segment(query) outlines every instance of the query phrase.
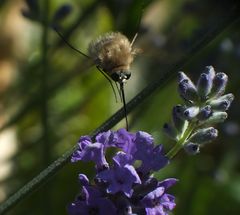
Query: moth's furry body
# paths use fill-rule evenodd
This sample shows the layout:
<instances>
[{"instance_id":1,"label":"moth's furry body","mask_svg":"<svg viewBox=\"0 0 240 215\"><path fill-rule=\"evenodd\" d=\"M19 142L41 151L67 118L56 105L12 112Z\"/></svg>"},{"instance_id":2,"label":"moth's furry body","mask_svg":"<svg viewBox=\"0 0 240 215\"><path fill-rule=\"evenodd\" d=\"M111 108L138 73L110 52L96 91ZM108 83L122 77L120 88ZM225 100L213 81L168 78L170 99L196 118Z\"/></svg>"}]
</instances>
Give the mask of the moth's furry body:
<instances>
[{"instance_id":1,"label":"moth's furry body","mask_svg":"<svg viewBox=\"0 0 240 215\"><path fill-rule=\"evenodd\" d=\"M95 64L98 69L107 79L111 85L115 96L117 101L116 95L111 79L110 81L110 77L114 82L120 84L118 90L120 97L123 102L123 105L126 122L126 128L128 131L128 127L127 112L125 98L124 87L124 83L130 78L131 74L130 70L130 66L133 61L134 57L139 51L138 49L131 48L137 36L137 33L132 41L133 42L129 42L128 38L121 33L117 32L106 33L105 35L101 36L94 41L90 43L88 50L89 52L89 56L72 46L56 28L55 30L65 43L71 48L80 54L84 56L93 60Z\"/></svg>"},{"instance_id":2,"label":"moth's furry body","mask_svg":"<svg viewBox=\"0 0 240 215\"><path fill-rule=\"evenodd\" d=\"M120 81L118 80L114 80L113 75L116 73L122 73L120 74L128 73L130 74L129 69L130 71L130 66L137 52L137 50L132 48L132 45L126 36L118 32L112 32L110 33L106 33L105 35L101 36L94 41L90 43L89 48L89 53L90 57L94 60L95 64L107 74L115 81Z\"/></svg>"}]
</instances>

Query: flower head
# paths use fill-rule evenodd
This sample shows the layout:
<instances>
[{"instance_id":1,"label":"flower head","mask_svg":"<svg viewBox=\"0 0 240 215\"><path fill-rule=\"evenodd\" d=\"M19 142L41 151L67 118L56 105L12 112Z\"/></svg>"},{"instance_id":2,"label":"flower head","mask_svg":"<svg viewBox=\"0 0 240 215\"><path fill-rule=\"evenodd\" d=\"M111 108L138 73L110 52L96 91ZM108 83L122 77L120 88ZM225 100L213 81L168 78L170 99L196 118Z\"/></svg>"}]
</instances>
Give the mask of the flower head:
<instances>
[{"instance_id":1,"label":"flower head","mask_svg":"<svg viewBox=\"0 0 240 215\"><path fill-rule=\"evenodd\" d=\"M97 174L94 179L95 183L91 183L84 174L79 174L79 180L82 187L81 195L73 202L68 207L68 213L71 215L77 215L93 213L94 214L121 214L126 213L130 214L146 212L153 209L142 203L150 196L152 192L159 194L159 189L164 190L160 197L162 210L166 212L172 208L171 205L175 200L164 192L177 181L174 179L167 179L161 182L151 176L151 173L159 170L169 163L168 159L164 154L163 145L154 145L154 140L152 136L146 132L140 131L135 133L131 133L122 128L117 131L108 131L99 133L93 142L88 136L81 137L78 143L78 149L73 153L71 162L84 161L92 161L96 163ZM106 150L110 147L115 147L117 151L112 158L112 162L107 163L105 156ZM137 161L141 161L141 165L137 167L134 166ZM103 164L105 168L101 168Z\"/></svg>"}]
</instances>

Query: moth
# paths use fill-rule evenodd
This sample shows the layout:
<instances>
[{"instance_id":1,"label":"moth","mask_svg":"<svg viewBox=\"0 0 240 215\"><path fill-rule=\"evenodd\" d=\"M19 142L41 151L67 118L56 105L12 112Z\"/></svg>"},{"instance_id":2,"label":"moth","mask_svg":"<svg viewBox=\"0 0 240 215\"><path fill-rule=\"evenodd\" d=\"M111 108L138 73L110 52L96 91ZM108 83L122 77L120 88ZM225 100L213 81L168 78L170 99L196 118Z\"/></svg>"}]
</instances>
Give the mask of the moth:
<instances>
[{"instance_id":1,"label":"moth","mask_svg":"<svg viewBox=\"0 0 240 215\"><path fill-rule=\"evenodd\" d=\"M113 80L115 82L121 99L123 101L123 105L126 122L126 128L128 131L128 123L127 116L126 103L124 89L124 84L131 76L130 67L135 57L140 51L139 49L133 48L133 44L137 36L136 33L131 43L126 36L119 32L112 32L106 33L90 43L88 49L88 55L77 49L72 46L69 42L65 40L62 34L56 29L54 29L63 40L68 46L82 55L92 60L96 66L98 70L102 73L109 82L113 90L115 96L116 98L116 93L112 83Z\"/></svg>"}]
</instances>

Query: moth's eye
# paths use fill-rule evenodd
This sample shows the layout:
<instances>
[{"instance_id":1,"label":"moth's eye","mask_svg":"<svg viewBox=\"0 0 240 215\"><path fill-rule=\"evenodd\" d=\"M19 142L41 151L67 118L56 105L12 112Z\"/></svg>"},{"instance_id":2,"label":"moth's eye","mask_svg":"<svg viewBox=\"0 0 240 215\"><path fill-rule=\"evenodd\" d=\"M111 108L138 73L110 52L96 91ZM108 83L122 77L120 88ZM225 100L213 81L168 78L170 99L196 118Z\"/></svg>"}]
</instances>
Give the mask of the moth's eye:
<instances>
[{"instance_id":1,"label":"moth's eye","mask_svg":"<svg viewBox=\"0 0 240 215\"><path fill-rule=\"evenodd\" d=\"M120 78L120 72L115 72L111 74L111 77L113 81L118 82Z\"/></svg>"},{"instance_id":2,"label":"moth's eye","mask_svg":"<svg viewBox=\"0 0 240 215\"><path fill-rule=\"evenodd\" d=\"M131 72L127 71L124 71L123 73L127 80L131 77Z\"/></svg>"},{"instance_id":3,"label":"moth's eye","mask_svg":"<svg viewBox=\"0 0 240 215\"><path fill-rule=\"evenodd\" d=\"M124 80L128 80L131 76L131 72L127 71L117 71L112 74L111 75L112 80L116 81L116 82Z\"/></svg>"}]
</instances>

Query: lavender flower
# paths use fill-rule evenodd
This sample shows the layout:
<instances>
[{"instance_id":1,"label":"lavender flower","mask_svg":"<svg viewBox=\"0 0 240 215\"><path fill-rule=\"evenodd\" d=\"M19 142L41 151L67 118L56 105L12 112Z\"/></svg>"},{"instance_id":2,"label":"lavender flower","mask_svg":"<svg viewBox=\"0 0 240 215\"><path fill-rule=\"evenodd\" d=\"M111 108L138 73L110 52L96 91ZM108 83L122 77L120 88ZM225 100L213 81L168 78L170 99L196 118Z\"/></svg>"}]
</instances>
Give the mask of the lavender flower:
<instances>
[{"instance_id":1,"label":"lavender flower","mask_svg":"<svg viewBox=\"0 0 240 215\"><path fill-rule=\"evenodd\" d=\"M97 169L101 169L105 166L107 166L107 163L104 154L104 146L103 144L98 142L94 143L93 144L91 140L88 136L84 136L82 137L81 137L78 143L79 149L73 153L71 160L72 162L76 162L80 160L85 161L91 161L95 162Z\"/></svg>"},{"instance_id":2,"label":"lavender flower","mask_svg":"<svg viewBox=\"0 0 240 215\"><path fill-rule=\"evenodd\" d=\"M106 183L108 184L106 191L109 193L114 194L118 192L123 192L126 196L130 198L132 196L133 190L133 185L136 184L140 184L141 182L140 178L137 173L135 169L132 165L126 164L122 165L115 162L114 167L100 172L96 177L102 180Z\"/></svg>"},{"instance_id":3,"label":"lavender flower","mask_svg":"<svg viewBox=\"0 0 240 215\"><path fill-rule=\"evenodd\" d=\"M125 129L119 129L117 132L111 131L103 132L97 135L94 142L87 136L81 137L78 143L78 149L73 153L71 161L74 162L81 161L85 162L94 161L97 173L94 179L95 183L91 183L85 175L79 173L79 179L82 190L77 199L68 206L68 212L70 215L93 214L127 214L149 214L153 211L163 211L161 214L167 215L175 206L174 197L166 193L168 188L175 184L176 179L169 179L159 182L156 178L152 177L152 173L161 169L166 166L169 162L168 158L164 154L162 145L155 146L153 137L148 133L141 131L134 133L127 132ZM105 156L106 152L109 147L114 147L120 150L113 155L111 164L107 162ZM134 166L137 161L141 161L141 165L136 167ZM147 202L156 202L158 206L150 204Z\"/></svg>"},{"instance_id":4,"label":"lavender flower","mask_svg":"<svg viewBox=\"0 0 240 215\"><path fill-rule=\"evenodd\" d=\"M113 203L108 199L104 197L100 190L92 186L83 186L81 195L73 202L67 207L68 214L73 215L80 215L97 214L101 215L110 214L116 214L116 209Z\"/></svg>"},{"instance_id":5,"label":"lavender flower","mask_svg":"<svg viewBox=\"0 0 240 215\"><path fill-rule=\"evenodd\" d=\"M175 200L174 196L170 195L165 193L165 188L163 187L159 187L154 190L146 195L141 201L145 208L146 214L149 215L155 214L164 215L168 214L168 212L172 210L175 206L176 205L174 201Z\"/></svg>"}]
</instances>

